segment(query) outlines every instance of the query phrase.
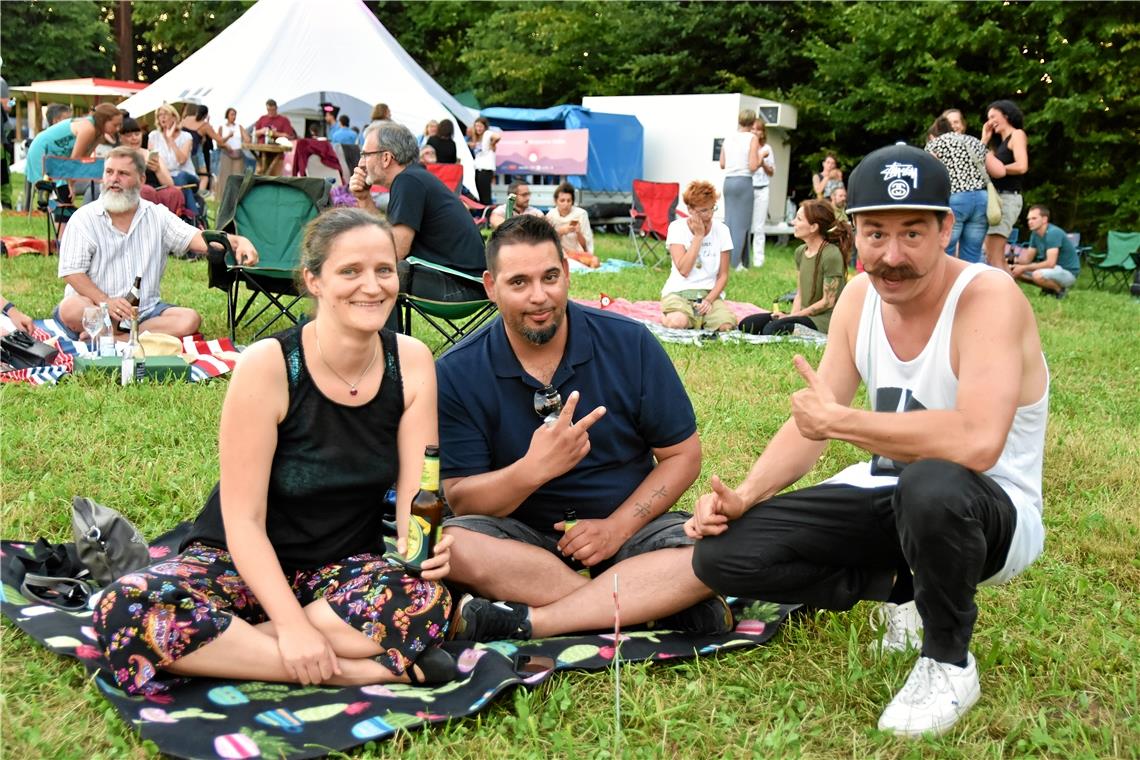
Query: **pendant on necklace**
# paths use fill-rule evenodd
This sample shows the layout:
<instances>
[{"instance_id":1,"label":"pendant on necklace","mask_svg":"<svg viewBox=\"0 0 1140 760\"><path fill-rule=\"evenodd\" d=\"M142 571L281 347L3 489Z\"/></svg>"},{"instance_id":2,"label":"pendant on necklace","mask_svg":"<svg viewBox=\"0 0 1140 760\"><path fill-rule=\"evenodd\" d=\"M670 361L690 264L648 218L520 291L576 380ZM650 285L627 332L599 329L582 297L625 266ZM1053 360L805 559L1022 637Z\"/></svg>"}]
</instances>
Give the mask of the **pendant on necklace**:
<instances>
[{"instance_id":1,"label":"pendant on necklace","mask_svg":"<svg viewBox=\"0 0 1140 760\"><path fill-rule=\"evenodd\" d=\"M358 391L356 387L354 386L350 386L350 396L354 396L358 395Z\"/></svg>"}]
</instances>

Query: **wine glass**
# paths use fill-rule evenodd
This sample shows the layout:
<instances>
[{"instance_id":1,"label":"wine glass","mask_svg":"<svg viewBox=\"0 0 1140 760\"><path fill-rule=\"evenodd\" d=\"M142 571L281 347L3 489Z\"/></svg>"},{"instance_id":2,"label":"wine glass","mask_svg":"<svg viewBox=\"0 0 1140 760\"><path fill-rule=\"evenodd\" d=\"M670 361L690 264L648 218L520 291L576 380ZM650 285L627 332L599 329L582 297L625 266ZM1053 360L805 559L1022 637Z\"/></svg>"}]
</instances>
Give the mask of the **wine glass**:
<instances>
[{"instance_id":1,"label":"wine glass","mask_svg":"<svg viewBox=\"0 0 1140 760\"><path fill-rule=\"evenodd\" d=\"M103 324L101 307L97 306L90 306L84 308L82 316L82 325L88 335L91 344L91 348L90 352L93 354L97 353L97 342L98 334Z\"/></svg>"}]
</instances>

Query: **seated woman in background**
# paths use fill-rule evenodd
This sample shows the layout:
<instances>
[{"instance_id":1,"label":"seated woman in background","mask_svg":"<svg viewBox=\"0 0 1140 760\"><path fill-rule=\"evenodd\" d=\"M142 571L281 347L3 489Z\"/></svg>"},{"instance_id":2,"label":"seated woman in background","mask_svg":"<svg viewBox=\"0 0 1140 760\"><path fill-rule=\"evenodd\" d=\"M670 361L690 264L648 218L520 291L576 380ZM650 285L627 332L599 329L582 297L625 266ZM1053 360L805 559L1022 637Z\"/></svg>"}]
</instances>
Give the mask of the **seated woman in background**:
<instances>
[{"instance_id":1,"label":"seated woman in background","mask_svg":"<svg viewBox=\"0 0 1140 760\"><path fill-rule=\"evenodd\" d=\"M194 196L194 190L197 186L198 178L191 157L193 142L191 134L182 130L178 114L172 106L164 104L156 109L157 128L151 131L148 137L148 150L157 155L177 186L182 187L187 207L198 213L202 213Z\"/></svg>"},{"instance_id":2,"label":"seated woman in background","mask_svg":"<svg viewBox=\"0 0 1140 760\"><path fill-rule=\"evenodd\" d=\"M834 208L829 201L809 200L801 204L793 223L794 236L804 242L794 253L798 274L798 289L789 314L775 312L752 315L741 321L741 330L748 333L770 335L791 333L797 323L825 333L828 331L830 316L846 282L846 271L853 244L853 232L849 223L837 219Z\"/></svg>"},{"instance_id":3,"label":"seated woman in background","mask_svg":"<svg viewBox=\"0 0 1140 760\"><path fill-rule=\"evenodd\" d=\"M818 201L830 198L835 188L843 184L843 173L838 167L837 160L833 154L827 154L822 163L821 172L814 174L812 178L814 192Z\"/></svg>"},{"instance_id":4,"label":"seated woman in background","mask_svg":"<svg viewBox=\"0 0 1140 760\"><path fill-rule=\"evenodd\" d=\"M120 141L123 146L135 149L146 161L147 168L144 184L140 186L140 197L153 203L160 203L177 215L182 216L185 209L185 201L182 191L176 187L170 174L157 155L142 148L142 133L140 124L133 118L125 118L120 133Z\"/></svg>"},{"instance_id":5,"label":"seated woman in background","mask_svg":"<svg viewBox=\"0 0 1140 760\"><path fill-rule=\"evenodd\" d=\"M671 259L670 274L662 290L661 304L663 325L669 328L730 330L736 326L738 320L724 302L723 292L727 282L733 243L728 226L712 217L716 209L717 193L712 183L697 180L689 183L682 197L690 217L675 219L668 227L666 243Z\"/></svg>"},{"instance_id":6,"label":"seated woman in background","mask_svg":"<svg viewBox=\"0 0 1140 760\"><path fill-rule=\"evenodd\" d=\"M305 229L299 283L317 304L314 318L249 346L236 367L222 407L219 438L220 480L176 556L118 579L101 596L92 624L118 684L132 694L162 689L152 681L158 668L179 675L315 684L358 685L393 682L438 683L455 678L455 659L437 646L445 636L452 599L440 581L448 574L451 538L444 535L418 578L384 557L381 497L392 484L396 487L398 550L405 553L411 501L418 489L425 446L437 444L436 380L431 352L418 340L382 329L398 295L397 257L390 226L380 218L356 208L336 208L315 218Z\"/></svg>"},{"instance_id":7,"label":"seated woman in background","mask_svg":"<svg viewBox=\"0 0 1140 760\"><path fill-rule=\"evenodd\" d=\"M593 252L594 242L588 214L583 208L574 205L575 195L574 187L566 181L555 189L555 207L550 209L546 215L547 219L555 228L559 235L564 255L590 267L597 267L600 262Z\"/></svg>"}]
</instances>

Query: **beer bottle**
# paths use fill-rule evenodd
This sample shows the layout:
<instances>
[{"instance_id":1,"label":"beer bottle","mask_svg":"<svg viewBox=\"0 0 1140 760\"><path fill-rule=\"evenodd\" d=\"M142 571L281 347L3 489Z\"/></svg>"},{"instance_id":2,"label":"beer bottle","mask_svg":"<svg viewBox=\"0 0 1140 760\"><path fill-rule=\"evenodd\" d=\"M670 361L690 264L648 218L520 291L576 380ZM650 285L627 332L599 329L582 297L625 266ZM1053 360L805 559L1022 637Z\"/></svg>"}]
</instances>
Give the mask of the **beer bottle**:
<instances>
[{"instance_id":1,"label":"beer bottle","mask_svg":"<svg viewBox=\"0 0 1140 760\"><path fill-rule=\"evenodd\" d=\"M564 509L563 532L565 533L572 529L577 523L577 519L576 510L572 509ZM580 561L572 557L568 557L568 561L571 567L579 574L587 578L591 577L589 568L585 567Z\"/></svg>"},{"instance_id":2,"label":"beer bottle","mask_svg":"<svg viewBox=\"0 0 1140 760\"><path fill-rule=\"evenodd\" d=\"M435 546L440 537L445 502L440 492L440 475L439 450L438 446L429 445L425 449L420 488L412 501L407 540L405 569L414 574L418 574L424 563L433 556Z\"/></svg>"},{"instance_id":3,"label":"beer bottle","mask_svg":"<svg viewBox=\"0 0 1140 760\"><path fill-rule=\"evenodd\" d=\"M126 297L127 302L132 308L137 310L139 308L141 288L141 275L138 275L134 280L132 287Z\"/></svg>"},{"instance_id":4,"label":"beer bottle","mask_svg":"<svg viewBox=\"0 0 1140 760\"><path fill-rule=\"evenodd\" d=\"M504 220L510 219L515 215L516 197L515 193L509 193L507 199L505 206L504 215Z\"/></svg>"}]
</instances>

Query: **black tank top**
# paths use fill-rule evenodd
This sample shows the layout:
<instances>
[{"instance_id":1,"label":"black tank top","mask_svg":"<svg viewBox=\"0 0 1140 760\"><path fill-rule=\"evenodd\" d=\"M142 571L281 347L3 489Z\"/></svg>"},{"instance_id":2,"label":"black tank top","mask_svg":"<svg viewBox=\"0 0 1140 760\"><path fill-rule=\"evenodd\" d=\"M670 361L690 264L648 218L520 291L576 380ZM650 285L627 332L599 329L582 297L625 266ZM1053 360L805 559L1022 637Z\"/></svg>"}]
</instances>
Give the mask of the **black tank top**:
<instances>
[{"instance_id":1,"label":"black tank top","mask_svg":"<svg viewBox=\"0 0 1140 760\"><path fill-rule=\"evenodd\" d=\"M384 374L377 396L361 406L346 406L330 400L316 387L307 370L301 339L301 324L273 336L282 346L289 385L289 410L278 426L278 441L271 467L267 499L266 533L285 572L314 568L358 553L382 551L382 527L383 499L398 475L397 429L404 409L403 390L395 332L381 330ZM226 549L219 489L216 485L181 548L195 542Z\"/></svg>"},{"instance_id":2,"label":"black tank top","mask_svg":"<svg viewBox=\"0 0 1140 760\"><path fill-rule=\"evenodd\" d=\"M1022 188L1022 181L1023 175L1006 175L1005 177L995 178L992 181L995 189L1001 192L1020 192ZM1014 155L1009 146L1009 142L1010 138L1005 138L994 151L994 156L1005 165L1013 164L1015 160Z\"/></svg>"}]
</instances>

